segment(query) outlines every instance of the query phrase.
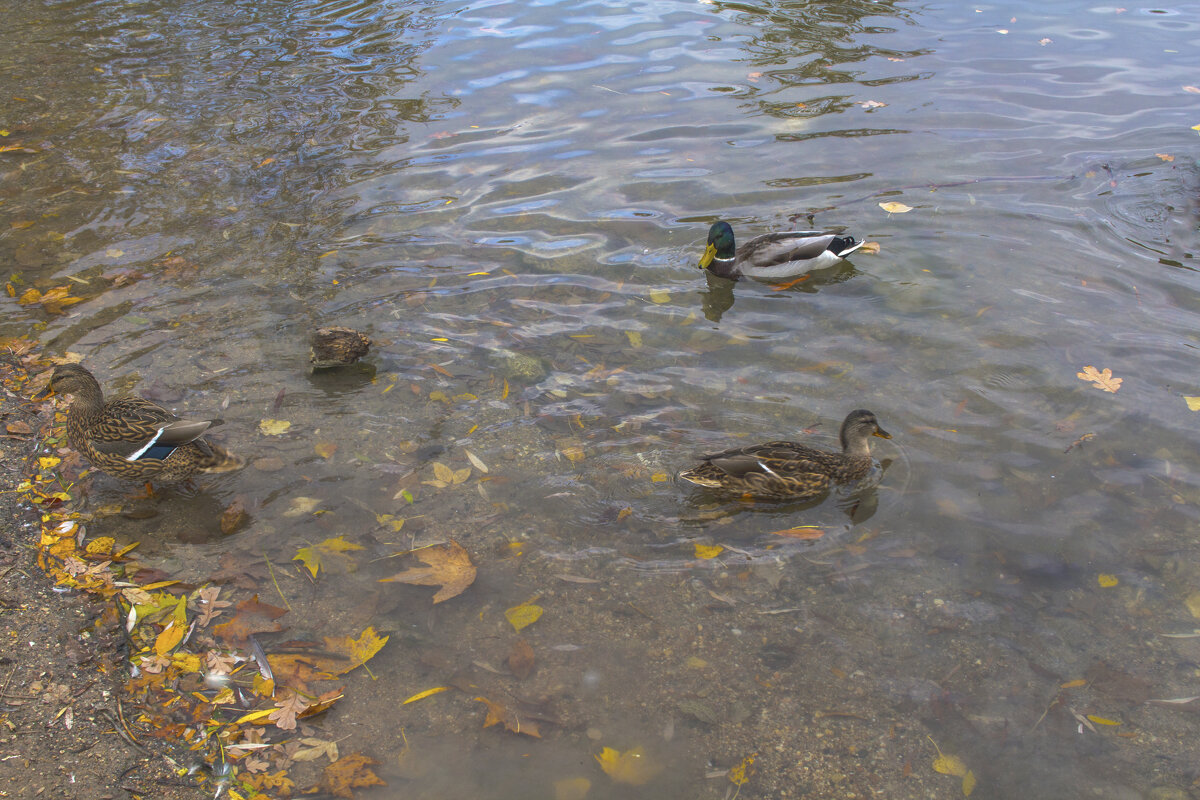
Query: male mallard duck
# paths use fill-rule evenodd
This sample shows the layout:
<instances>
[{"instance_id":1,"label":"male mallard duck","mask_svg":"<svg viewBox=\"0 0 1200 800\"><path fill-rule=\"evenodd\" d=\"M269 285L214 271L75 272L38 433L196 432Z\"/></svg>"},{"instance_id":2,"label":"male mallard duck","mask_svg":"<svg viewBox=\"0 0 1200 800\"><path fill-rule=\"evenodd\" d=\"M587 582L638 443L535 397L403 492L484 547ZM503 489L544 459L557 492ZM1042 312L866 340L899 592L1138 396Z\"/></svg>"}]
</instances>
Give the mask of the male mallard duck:
<instances>
[{"instance_id":1,"label":"male mallard duck","mask_svg":"<svg viewBox=\"0 0 1200 800\"><path fill-rule=\"evenodd\" d=\"M874 413L866 410L854 410L845 418L840 431L841 453L831 452L788 441L775 441L704 455L702 463L681 473L681 479L706 488L767 500L799 500L816 497L827 491L831 483L844 483L859 480L869 473L874 464L870 454L869 439L872 435L890 440L891 436L880 427Z\"/></svg>"},{"instance_id":2,"label":"male mallard duck","mask_svg":"<svg viewBox=\"0 0 1200 800\"><path fill-rule=\"evenodd\" d=\"M719 276L735 280L744 275L752 278L770 280L799 276L812 270L833 266L863 245L852 237L814 231L801 231L770 233L753 238L739 247L735 247L735 239L732 227L727 222L717 221L710 227L705 251L698 265Z\"/></svg>"},{"instance_id":3,"label":"male mallard duck","mask_svg":"<svg viewBox=\"0 0 1200 800\"><path fill-rule=\"evenodd\" d=\"M221 447L205 440L201 435L217 421L209 420L183 420L148 400L138 397L125 397L106 402L100 384L88 370L77 364L56 366L44 397L54 393L73 396L66 423L68 441L71 447L102 471L118 478L148 482L175 483L185 481L198 472L224 472L240 468L244 462Z\"/></svg>"}]
</instances>

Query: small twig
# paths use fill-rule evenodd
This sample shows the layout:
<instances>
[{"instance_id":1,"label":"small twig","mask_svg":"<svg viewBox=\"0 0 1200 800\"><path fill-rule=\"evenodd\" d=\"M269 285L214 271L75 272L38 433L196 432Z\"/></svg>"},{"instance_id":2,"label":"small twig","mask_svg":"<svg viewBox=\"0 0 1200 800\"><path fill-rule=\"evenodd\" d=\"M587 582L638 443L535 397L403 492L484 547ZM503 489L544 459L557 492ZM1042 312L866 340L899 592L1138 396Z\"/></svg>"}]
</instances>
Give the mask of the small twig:
<instances>
[{"instance_id":1,"label":"small twig","mask_svg":"<svg viewBox=\"0 0 1200 800\"><path fill-rule=\"evenodd\" d=\"M270 560L264 552L264 559L267 565L274 585L278 594L285 604L289 611L293 610L284 594L283 594L278 582Z\"/></svg>"}]
</instances>

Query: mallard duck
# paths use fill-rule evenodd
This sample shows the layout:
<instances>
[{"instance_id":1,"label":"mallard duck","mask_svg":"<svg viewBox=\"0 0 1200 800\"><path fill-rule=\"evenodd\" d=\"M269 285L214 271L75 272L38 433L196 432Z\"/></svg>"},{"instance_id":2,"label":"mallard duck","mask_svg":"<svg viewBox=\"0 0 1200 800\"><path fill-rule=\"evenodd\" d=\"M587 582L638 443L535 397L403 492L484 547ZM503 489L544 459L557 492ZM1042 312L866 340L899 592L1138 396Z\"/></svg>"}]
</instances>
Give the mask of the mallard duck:
<instances>
[{"instance_id":1,"label":"mallard duck","mask_svg":"<svg viewBox=\"0 0 1200 800\"><path fill-rule=\"evenodd\" d=\"M766 500L800 500L817 497L827 491L831 483L845 483L863 479L874 465L870 452L869 440L872 435L890 440L891 436L881 428L874 413L867 410L854 410L846 417L840 429L841 453L826 451L790 441L775 441L703 455L701 464L680 473L680 478L701 487Z\"/></svg>"},{"instance_id":2,"label":"mallard duck","mask_svg":"<svg viewBox=\"0 0 1200 800\"><path fill-rule=\"evenodd\" d=\"M60 394L73 396L66 423L68 444L98 469L117 478L147 482L176 483L188 480L197 473L225 472L240 468L244 462L221 447L202 438L202 434L219 421L209 420L184 420L148 400L138 397L125 397L105 402L101 386L88 370L77 364L66 364L55 367L44 397Z\"/></svg>"},{"instance_id":3,"label":"mallard duck","mask_svg":"<svg viewBox=\"0 0 1200 800\"><path fill-rule=\"evenodd\" d=\"M710 227L706 248L698 265L719 276L735 280L743 276L767 280L795 277L813 270L833 266L863 245L852 237L816 231L777 232L758 236L736 248L733 228L727 222L717 221Z\"/></svg>"}]
</instances>

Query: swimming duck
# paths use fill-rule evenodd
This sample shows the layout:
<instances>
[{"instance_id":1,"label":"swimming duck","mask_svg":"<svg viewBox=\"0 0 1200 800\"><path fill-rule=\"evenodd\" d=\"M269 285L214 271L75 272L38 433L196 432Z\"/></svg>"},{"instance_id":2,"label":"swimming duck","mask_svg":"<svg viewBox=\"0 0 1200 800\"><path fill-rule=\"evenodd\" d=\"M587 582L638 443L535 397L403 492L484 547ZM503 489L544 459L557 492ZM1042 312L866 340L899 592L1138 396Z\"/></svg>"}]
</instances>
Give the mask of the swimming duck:
<instances>
[{"instance_id":1,"label":"swimming duck","mask_svg":"<svg viewBox=\"0 0 1200 800\"><path fill-rule=\"evenodd\" d=\"M60 394L73 396L66 423L68 444L98 469L117 478L147 482L176 483L188 480L197 473L227 472L244 466L243 460L203 438L202 434L219 421L181 419L152 402L139 397L125 397L105 402L101 386L88 370L76 363L56 366L43 397Z\"/></svg>"},{"instance_id":2,"label":"swimming duck","mask_svg":"<svg viewBox=\"0 0 1200 800\"><path fill-rule=\"evenodd\" d=\"M680 478L701 487L763 500L802 500L819 496L827 491L831 483L846 483L861 479L870 472L874 464L870 454L869 438L874 435L889 440L892 436L881 428L874 413L862 409L849 412L840 429L841 453L827 451L788 441L775 441L703 455L701 464L680 473Z\"/></svg>"},{"instance_id":3,"label":"swimming duck","mask_svg":"<svg viewBox=\"0 0 1200 800\"><path fill-rule=\"evenodd\" d=\"M758 236L736 248L733 228L727 222L717 221L710 227L706 248L698 266L722 277L735 280L743 276L768 280L795 277L813 270L833 266L863 245L852 237L814 231L777 232Z\"/></svg>"}]
</instances>

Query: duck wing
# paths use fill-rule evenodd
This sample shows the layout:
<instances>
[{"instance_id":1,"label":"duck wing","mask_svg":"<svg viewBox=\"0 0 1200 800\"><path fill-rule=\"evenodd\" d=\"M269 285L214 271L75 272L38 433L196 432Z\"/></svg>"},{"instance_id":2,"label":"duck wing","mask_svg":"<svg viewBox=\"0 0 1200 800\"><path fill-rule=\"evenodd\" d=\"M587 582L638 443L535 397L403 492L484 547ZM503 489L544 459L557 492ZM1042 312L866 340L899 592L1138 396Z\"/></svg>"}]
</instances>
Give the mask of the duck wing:
<instances>
[{"instance_id":1,"label":"duck wing","mask_svg":"<svg viewBox=\"0 0 1200 800\"><path fill-rule=\"evenodd\" d=\"M163 453L148 457L164 458L173 449L197 439L213 425L213 421L184 420L149 401L135 397L118 399L106 404L100 418L88 427L87 435L92 448L99 454L134 460L152 448L168 448Z\"/></svg>"}]
</instances>

